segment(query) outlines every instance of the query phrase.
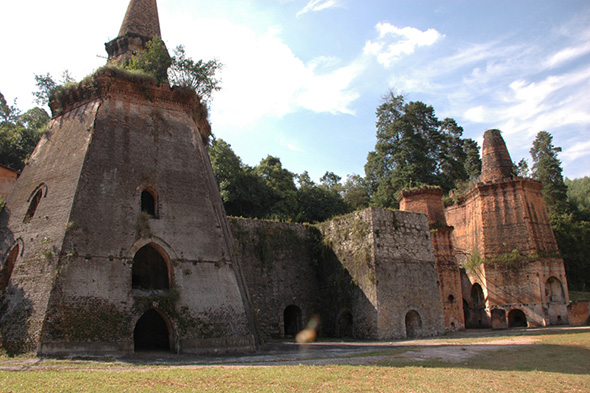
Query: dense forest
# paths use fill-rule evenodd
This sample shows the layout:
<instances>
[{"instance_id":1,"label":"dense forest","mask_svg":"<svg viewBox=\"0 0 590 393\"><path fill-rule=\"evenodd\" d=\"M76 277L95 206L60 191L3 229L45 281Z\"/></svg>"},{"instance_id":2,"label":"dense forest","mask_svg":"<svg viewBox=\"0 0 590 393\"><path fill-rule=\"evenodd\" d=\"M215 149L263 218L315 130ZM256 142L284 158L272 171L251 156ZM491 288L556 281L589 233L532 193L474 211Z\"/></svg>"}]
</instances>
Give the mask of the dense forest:
<instances>
[{"instance_id":1,"label":"dense forest","mask_svg":"<svg viewBox=\"0 0 590 393\"><path fill-rule=\"evenodd\" d=\"M477 183L481 170L480 148L474 140L463 137L463 130L453 118L437 119L433 107L419 101L407 102L404 96L389 90L376 110L376 142L374 151L368 153L363 175L349 175L344 179L329 170L315 183L306 172L296 174L283 167L280 158L268 155L255 166L245 165L225 140L213 138L208 151L227 215L305 223L315 223L370 206L392 208L398 208L397 195L401 190L425 185L439 187L445 192L445 203L453 203L451 195L460 195ZM561 163L557 156L561 149L554 146L551 134L542 130L537 135L530 150L532 166L524 159L514 165L514 174L539 180L543 185L543 193L558 244L566 265L570 289L590 291L590 178L563 179ZM171 58L160 40L141 52L126 66L127 70L152 75L155 79L193 88L207 103L212 93L220 88L214 74L222 65L216 61L204 62L187 58L181 45ZM49 116L44 109L37 107L23 113L15 105L9 105L0 92L0 163L16 170L22 169L45 129ZM40 105L45 105L58 90L74 83L66 72L60 85L54 82L50 75L36 76L38 91L34 93Z\"/></svg>"}]
</instances>

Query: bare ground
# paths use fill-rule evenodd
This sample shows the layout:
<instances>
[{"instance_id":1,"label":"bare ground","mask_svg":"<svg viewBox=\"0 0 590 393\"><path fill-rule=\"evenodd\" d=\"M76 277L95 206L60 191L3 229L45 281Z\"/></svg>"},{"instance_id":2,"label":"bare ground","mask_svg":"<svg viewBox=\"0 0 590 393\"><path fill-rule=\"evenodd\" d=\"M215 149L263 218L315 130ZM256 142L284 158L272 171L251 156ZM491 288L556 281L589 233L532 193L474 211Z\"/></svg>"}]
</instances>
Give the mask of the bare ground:
<instances>
[{"instance_id":1,"label":"bare ground","mask_svg":"<svg viewBox=\"0 0 590 393\"><path fill-rule=\"evenodd\" d=\"M120 359L52 359L24 356L13 358L0 357L0 371L26 371L57 370L68 371L113 370L122 371L129 370L140 371L157 365L184 368L211 367L237 367L293 365L332 365L336 364L359 365L371 365L386 361L417 362L435 360L447 362L462 362L485 353L502 349L535 344L535 335L549 333L575 331L590 331L590 327L553 327L532 329L514 329L498 331L486 330L479 330L451 333L438 338L384 342L319 342L308 344L299 344L288 342L274 342L267 344L259 351L253 354L241 355L206 356L183 355L161 352L147 352Z\"/></svg>"}]
</instances>

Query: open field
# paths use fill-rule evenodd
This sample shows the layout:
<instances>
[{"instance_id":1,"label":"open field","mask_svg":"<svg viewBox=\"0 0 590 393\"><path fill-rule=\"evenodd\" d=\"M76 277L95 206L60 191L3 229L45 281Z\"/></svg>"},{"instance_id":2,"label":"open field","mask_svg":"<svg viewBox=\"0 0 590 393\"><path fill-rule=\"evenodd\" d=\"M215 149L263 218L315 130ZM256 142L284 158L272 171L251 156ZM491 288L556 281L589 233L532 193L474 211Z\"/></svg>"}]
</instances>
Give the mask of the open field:
<instances>
[{"instance_id":1,"label":"open field","mask_svg":"<svg viewBox=\"0 0 590 393\"><path fill-rule=\"evenodd\" d=\"M481 330L452 334L439 338L385 343L365 342L328 342L304 345L274 343L255 355L216 357L194 357L161 353L143 354L124 359L112 360L69 360L41 359L29 356L0 358L0 392L235 392L307 392L330 391L355 392L455 392L590 392L590 327L564 328L523 329L500 331Z\"/></svg>"}]
</instances>

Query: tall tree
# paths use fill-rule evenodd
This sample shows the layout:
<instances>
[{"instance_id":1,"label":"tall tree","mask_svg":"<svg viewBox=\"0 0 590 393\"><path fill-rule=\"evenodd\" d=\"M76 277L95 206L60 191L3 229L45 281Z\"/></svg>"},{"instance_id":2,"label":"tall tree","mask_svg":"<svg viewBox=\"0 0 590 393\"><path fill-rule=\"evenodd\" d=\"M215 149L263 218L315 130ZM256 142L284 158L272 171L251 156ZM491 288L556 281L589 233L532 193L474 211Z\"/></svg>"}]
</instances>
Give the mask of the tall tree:
<instances>
[{"instance_id":1,"label":"tall tree","mask_svg":"<svg viewBox=\"0 0 590 393\"><path fill-rule=\"evenodd\" d=\"M299 187L297 191L297 198L298 212L295 220L299 222L307 222L312 223L325 221L337 215L343 214L347 212L347 208L340 194L340 177L328 171L321 179L322 185L317 185L311 180L306 170L305 172L297 177Z\"/></svg>"},{"instance_id":2,"label":"tall tree","mask_svg":"<svg viewBox=\"0 0 590 393\"><path fill-rule=\"evenodd\" d=\"M15 106L11 106L7 104L4 96L0 92L0 163L17 170L22 170L28 159L36 146L49 119L49 116L46 111L40 108L36 107L22 114Z\"/></svg>"},{"instance_id":3,"label":"tall tree","mask_svg":"<svg viewBox=\"0 0 590 393\"><path fill-rule=\"evenodd\" d=\"M568 208L567 199L567 187L564 182L562 174L561 161L557 158L557 154L561 152L561 148L553 146L553 137L548 131L542 131L537 134L530 152L533 164L532 169L532 176L543 184L543 188L542 193L550 213L562 213L566 212Z\"/></svg>"},{"instance_id":4,"label":"tall tree","mask_svg":"<svg viewBox=\"0 0 590 393\"><path fill-rule=\"evenodd\" d=\"M440 122L436 117L433 107L418 101L406 103L403 96L390 91L383 99L382 103L377 109L377 141L374 151L369 153L365 167L366 178L370 186L371 197L373 206L392 207L398 206L394 195L403 188L425 184L441 186L446 192L452 189L456 183L477 176L481 170L477 144L471 140L462 138L463 129L450 117Z\"/></svg>"},{"instance_id":5,"label":"tall tree","mask_svg":"<svg viewBox=\"0 0 590 393\"><path fill-rule=\"evenodd\" d=\"M285 220L289 220L296 216L297 212L297 190L294 180L295 175L283 167L280 159L269 155L258 164L254 169L254 173L259 176L270 191L268 195L271 203L267 218Z\"/></svg>"}]
</instances>

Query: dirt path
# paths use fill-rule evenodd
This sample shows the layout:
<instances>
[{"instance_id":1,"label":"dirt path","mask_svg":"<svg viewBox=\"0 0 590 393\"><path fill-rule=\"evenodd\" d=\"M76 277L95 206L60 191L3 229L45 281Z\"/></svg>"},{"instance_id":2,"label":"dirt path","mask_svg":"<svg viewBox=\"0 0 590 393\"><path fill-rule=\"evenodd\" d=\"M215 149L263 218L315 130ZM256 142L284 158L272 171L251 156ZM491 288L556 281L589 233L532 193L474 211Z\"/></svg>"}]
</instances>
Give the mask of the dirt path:
<instances>
[{"instance_id":1,"label":"dirt path","mask_svg":"<svg viewBox=\"0 0 590 393\"><path fill-rule=\"evenodd\" d=\"M110 370L117 371L139 371L151 369L156 365L183 368L218 367L276 366L283 365L332 365L336 364L359 365L370 365L390 361L416 362L434 360L449 362L462 362L490 351L496 351L501 349L535 344L538 340L534 335L582 329L590 332L590 327L577 328L559 327L558 328L524 329L499 331L470 331L450 334L442 338L438 338L387 342L323 342L301 345L293 343L277 342L266 345L264 349L256 353L247 355L210 357L164 353L148 353L138 354L128 358L83 360L75 359L43 359L35 357L0 358L0 371L41 371L45 370L78 371Z\"/></svg>"}]
</instances>

